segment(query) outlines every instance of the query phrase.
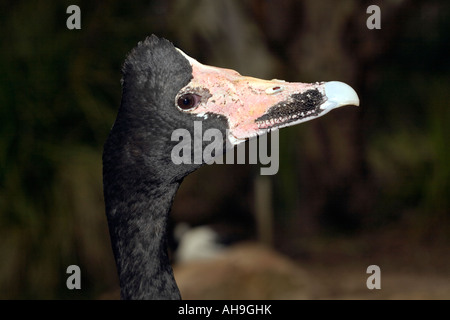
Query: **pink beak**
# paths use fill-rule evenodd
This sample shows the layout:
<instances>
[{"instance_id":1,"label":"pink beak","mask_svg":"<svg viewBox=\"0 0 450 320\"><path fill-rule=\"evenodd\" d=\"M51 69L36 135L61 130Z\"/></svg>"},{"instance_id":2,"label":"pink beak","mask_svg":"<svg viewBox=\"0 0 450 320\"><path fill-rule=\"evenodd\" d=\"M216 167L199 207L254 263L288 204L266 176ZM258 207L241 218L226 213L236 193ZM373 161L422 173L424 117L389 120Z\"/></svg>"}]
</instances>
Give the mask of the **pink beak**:
<instances>
[{"instance_id":1,"label":"pink beak","mask_svg":"<svg viewBox=\"0 0 450 320\"><path fill-rule=\"evenodd\" d=\"M336 108L347 105L359 105L359 98L355 91L348 85L339 81L308 83L291 83L275 79L269 81L240 75L235 70L213 67L201 64L178 49L191 64L193 77L188 85L181 89L176 99L187 93L193 94L199 97L199 102L194 108L181 111L194 114L201 118L217 115L224 116L228 120L229 130L228 140L233 144L238 144L254 136L266 133L267 131L293 125L312 120L321 116Z\"/></svg>"}]
</instances>

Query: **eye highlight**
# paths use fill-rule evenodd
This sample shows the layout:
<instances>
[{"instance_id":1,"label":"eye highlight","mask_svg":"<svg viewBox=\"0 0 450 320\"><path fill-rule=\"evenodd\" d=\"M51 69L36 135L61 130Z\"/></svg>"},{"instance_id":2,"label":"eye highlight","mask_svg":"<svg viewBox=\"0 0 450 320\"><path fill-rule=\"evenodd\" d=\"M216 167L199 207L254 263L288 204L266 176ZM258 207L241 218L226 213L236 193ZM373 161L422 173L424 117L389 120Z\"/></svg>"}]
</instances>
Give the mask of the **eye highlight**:
<instances>
[{"instance_id":1,"label":"eye highlight","mask_svg":"<svg viewBox=\"0 0 450 320\"><path fill-rule=\"evenodd\" d=\"M193 109L198 105L201 99L201 97L195 94L189 93L188 93L181 95L177 100L177 104L179 108L185 111Z\"/></svg>"}]
</instances>

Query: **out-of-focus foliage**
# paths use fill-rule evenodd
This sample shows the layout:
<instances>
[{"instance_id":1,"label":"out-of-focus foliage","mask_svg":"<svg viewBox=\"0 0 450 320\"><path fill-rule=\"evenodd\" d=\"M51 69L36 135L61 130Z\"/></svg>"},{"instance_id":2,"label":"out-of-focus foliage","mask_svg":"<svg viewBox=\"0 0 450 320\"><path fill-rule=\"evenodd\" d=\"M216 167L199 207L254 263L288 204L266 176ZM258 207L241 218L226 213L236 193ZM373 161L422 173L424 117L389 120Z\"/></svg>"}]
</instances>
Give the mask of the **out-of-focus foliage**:
<instances>
[{"instance_id":1,"label":"out-of-focus foliage","mask_svg":"<svg viewBox=\"0 0 450 320\"><path fill-rule=\"evenodd\" d=\"M445 57L450 48L450 37L446 31L450 26L450 17L449 6L439 6L434 3L429 3L422 6L416 11L410 10L408 18L401 26L399 34L403 36L392 45L392 50L385 53L377 63L381 70L374 77L373 88L368 96L369 103L371 119L379 126L371 128L368 153L368 158L376 183L381 188L377 206L378 215L381 221L388 217L401 217L410 223L415 224L416 230L432 238L438 236L448 239L448 225L450 221L450 150L448 143L450 136L450 103L450 93L447 89L450 85L450 63Z\"/></svg>"},{"instance_id":2,"label":"out-of-focus foliage","mask_svg":"<svg viewBox=\"0 0 450 320\"><path fill-rule=\"evenodd\" d=\"M285 228L278 241L301 232L317 235L327 231L363 231L374 226L408 225L413 236L435 241L448 241L450 218L450 109L449 6L445 1L386 1L382 3L382 30L368 31L365 26L367 4L356 1L305 1L157 0L153 1L13 1L0 3L0 175L0 298L93 298L115 286L116 277L109 241L102 197L101 160L102 145L113 122L120 100L120 69L125 55L136 43L152 33L165 37L202 62L235 69L244 74L266 78L283 78L292 81L344 80L356 87L361 99L361 108L333 113L319 122L284 130L280 135L280 172L272 179L278 228ZM207 221L213 213L221 217L251 214L253 197L249 180L255 172L246 167L218 166L201 170L186 180L175 203L174 216L179 219L191 212ZM72 264L81 265L83 273L81 293L66 290L66 267ZM66 8L71 4L80 5L82 15L82 30L66 29Z\"/></svg>"}]
</instances>

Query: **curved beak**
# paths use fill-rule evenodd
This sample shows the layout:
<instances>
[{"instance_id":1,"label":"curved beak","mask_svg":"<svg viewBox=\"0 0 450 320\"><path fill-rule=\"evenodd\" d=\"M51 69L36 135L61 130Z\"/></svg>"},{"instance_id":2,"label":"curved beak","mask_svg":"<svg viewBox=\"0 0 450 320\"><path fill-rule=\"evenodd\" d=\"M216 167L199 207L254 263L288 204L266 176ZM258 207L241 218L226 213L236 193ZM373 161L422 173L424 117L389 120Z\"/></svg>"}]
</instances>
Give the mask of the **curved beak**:
<instances>
[{"instance_id":1,"label":"curved beak","mask_svg":"<svg viewBox=\"0 0 450 320\"><path fill-rule=\"evenodd\" d=\"M233 70L207 66L186 55L180 50L193 67L193 77L188 85L181 90L180 94L190 92L202 96L199 106L186 112L205 118L216 115L224 116L228 120L229 130L228 140L233 144L238 144L254 136L263 134L271 130L294 125L315 119L322 116L332 110L347 105L359 106L359 98L354 89L345 83L337 81L309 83L291 82L276 79L270 80L265 80L244 76Z\"/></svg>"},{"instance_id":2,"label":"curved beak","mask_svg":"<svg viewBox=\"0 0 450 320\"><path fill-rule=\"evenodd\" d=\"M327 99L325 103L321 105L321 109L331 110L338 107L349 105L359 106L359 100L358 96L356 92L352 87L345 83L337 81L324 82L325 95Z\"/></svg>"}]
</instances>

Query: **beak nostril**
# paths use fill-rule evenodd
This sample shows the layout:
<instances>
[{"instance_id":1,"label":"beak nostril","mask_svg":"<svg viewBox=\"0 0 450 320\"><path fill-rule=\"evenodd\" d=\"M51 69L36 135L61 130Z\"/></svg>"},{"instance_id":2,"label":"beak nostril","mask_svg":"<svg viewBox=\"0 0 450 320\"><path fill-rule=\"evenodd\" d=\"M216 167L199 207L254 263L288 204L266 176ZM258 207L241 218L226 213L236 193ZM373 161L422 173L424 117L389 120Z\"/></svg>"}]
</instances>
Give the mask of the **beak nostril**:
<instances>
[{"instance_id":1,"label":"beak nostril","mask_svg":"<svg viewBox=\"0 0 450 320\"><path fill-rule=\"evenodd\" d=\"M266 89L265 91L266 93L271 95L274 94L278 93L282 91L283 91L283 87L279 86L274 86L276 87L271 87Z\"/></svg>"}]
</instances>

